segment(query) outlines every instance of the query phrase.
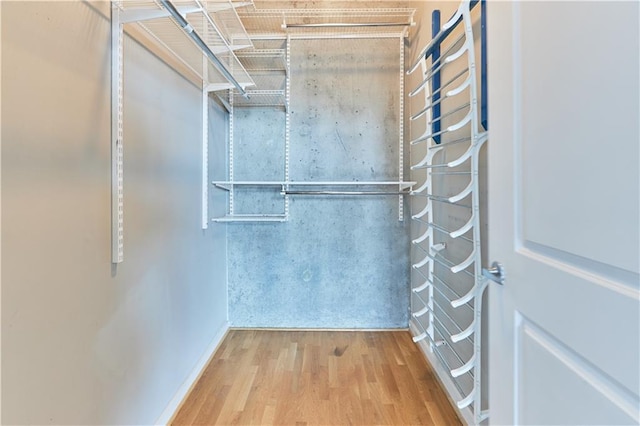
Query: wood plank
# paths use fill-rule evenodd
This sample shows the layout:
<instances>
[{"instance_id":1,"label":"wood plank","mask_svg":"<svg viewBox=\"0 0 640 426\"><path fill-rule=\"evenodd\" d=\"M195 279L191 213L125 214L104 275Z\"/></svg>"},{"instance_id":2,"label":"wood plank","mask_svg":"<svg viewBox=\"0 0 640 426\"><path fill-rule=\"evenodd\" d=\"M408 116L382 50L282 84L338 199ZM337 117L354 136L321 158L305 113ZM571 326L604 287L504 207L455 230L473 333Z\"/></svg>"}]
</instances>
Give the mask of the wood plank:
<instances>
[{"instance_id":1,"label":"wood plank","mask_svg":"<svg viewBox=\"0 0 640 426\"><path fill-rule=\"evenodd\" d=\"M231 330L175 418L173 425L216 424L274 424L301 425L314 424L337 425L345 424L376 425L408 424L417 425L457 425L461 424L428 364L406 331L287 331L265 330Z\"/></svg>"}]
</instances>

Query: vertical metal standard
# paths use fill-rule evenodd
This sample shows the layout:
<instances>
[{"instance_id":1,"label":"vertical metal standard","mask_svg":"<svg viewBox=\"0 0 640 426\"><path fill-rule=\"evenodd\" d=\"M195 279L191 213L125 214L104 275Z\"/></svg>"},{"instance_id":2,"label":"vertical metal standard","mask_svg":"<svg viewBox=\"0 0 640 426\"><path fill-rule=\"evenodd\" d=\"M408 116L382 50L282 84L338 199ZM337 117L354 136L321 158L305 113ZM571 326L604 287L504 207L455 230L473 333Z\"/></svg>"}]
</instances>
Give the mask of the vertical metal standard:
<instances>
[{"instance_id":1,"label":"vertical metal standard","mask_svg":"<svg viewBox=\"0 0 640 426\"><path fill-rule=\"evenodd\" d=\"M441 144L441 136L439 133L441 129L441 122L440 118L441 114L441 104L439 101L441 96L440 92L441 84L441 72L439 70L433 74L431 85L432 83L432 103L433 107L432 128L432 134L437 135L433 137L435 144ZM441 21L441 15L439 10L434 10L432 13L432 37L434 40L440 31ZM435 65L440 59L441 42L437 42L434 46L431 57L432 68L436 66Z\"/></svg>"},{"instance_id":2,"label":"vertical metal standard","mask_svg":"<svg viewBox=\"0 0 640 426\"><path fill-rule=\"evenodd\" d=\"M121 263L124 257L123 244L123 28L120 22L120 10L116 2L111 2L111 60L112 64L111 75L111 114L112 118L111 139L111 230L112 237L111 242L112 263Z\"/></svg>"},{"instance_id":3,"label":"vertical metal standard","mask_svg":"<svg viewBox=\"0 0 640 426\"><path fill-rule=\"evenodd\" d=\"M229 182L231 182L228 193L229 201L229 215L234 215L234 183L233 185L234 177L234 105L234 96L233 91L231 88L229 91L229 106L230 108L228 116L229 118L229 139L228 152Z\"/></svg>"},{"instance_id":4,"label":"vertical metal standard","mask_svg":"<svg viewBox=\"0 0 640 426\"><path fill-rule=\"evenodd\" d=\"M209 185L208 180L208 110L208 102L209 94L207 88L209 83L208 78L208 63L207 59L203 54L202 63L202 74L203 78L202 85L202 201L202 212L201 225L203 230L208 229L209 216L208 209L208 189ZM206 24L206 19L203 15L203 35L207 40L208 32L208 27ZM206 16L206 11L202 14Z\"/></svg>"},{"instance_id":5,"label":"vertical metal standard","mask_svg":"<svg viewBox=\"0 0 640 426\"><path fill-rule=\"evenodd\" d=\"M399 144L398 146L399 150L398 154L399 160L399 181L402 182L404 177L404 95L405 97L404 88L405 58L404 38L404 34L399 37L400 52L399 56L400 67L399 90ZM402 222L404 218L404 199L403 195L399 195L398 199L399 213L398 220ZM403 191L402 183L399 185L399 192Z\"/></svg>"},{"instance_id":6,"label":"vertical metal standard","mask_svg":"<svg viewBox=\"0 0 640 426\"><path fill-rule=\"evenodd\" d=\"M290 65L291 43L291 37L287 35L286 44L285 95L285 168L284 173L285 182L289 182L290 178L290 174L289 170L290 164ZM284 195L284 206L285 220L289 220L289 195ZM289 190L289 186L288 183L284 189Z\"/></svg>"},{"instance_id":7,"label":"vertical metal standard","mask_svg":"<svg viewBox=\"0 0 640 426\"><path fill-rule=\"evenodd\" d=\"M202 99L202 106L203 110L202 117L203 122L202 125L202 229L207 229L209 220L208 205L208 128L208 92L206 88L206 82L203 80Z\"/></svg>"}]
</instances>

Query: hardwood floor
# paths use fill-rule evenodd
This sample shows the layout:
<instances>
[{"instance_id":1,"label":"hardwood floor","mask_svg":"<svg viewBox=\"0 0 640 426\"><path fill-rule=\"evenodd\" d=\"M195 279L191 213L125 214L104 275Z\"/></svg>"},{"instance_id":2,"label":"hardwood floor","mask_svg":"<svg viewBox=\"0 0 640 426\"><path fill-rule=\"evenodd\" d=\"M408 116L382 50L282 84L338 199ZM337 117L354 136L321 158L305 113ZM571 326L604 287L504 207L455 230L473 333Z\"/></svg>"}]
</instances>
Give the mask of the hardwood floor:
<instances>
[{"instance_id":1,"label":"hardwood floor","mask_svg":"<svg viewBox=\"0 0 640 426\"><path fill-rule=\"evenodd\" d=\"M349 424L370 425L457 425L461 424L428 365L407 331L348 332L344 331L281 331L231 330L173 421L174 425L232 424L243 425L345 425Z\"/></svg>"}]
</instances>

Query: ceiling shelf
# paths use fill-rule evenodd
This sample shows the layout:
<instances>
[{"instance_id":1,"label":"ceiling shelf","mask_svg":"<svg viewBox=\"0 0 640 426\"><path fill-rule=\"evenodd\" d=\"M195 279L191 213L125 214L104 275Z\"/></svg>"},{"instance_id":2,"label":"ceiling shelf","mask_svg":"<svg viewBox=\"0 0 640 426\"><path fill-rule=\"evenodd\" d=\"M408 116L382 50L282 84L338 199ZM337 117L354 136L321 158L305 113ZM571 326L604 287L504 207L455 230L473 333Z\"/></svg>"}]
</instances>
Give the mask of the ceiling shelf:
<instances>
[{"instance_id":1,"label":"ceiling shelf","mask_svg":"<svg viewBox=\"0 0 640 426\"><path fill-rule=\"evenodd\" d=\"M249 34L255 39L263 37L284 37L301 38L313 36L331 37L358 36L406 36L408 28L414 25L414 17L415 9L409 8L307 9L247 9L240 10L238 14Z\"/></svg>"},{"instance_id":2,"label":"ceiling shelf","mask_svg":"<svg viewBox=\"0 0 640 426\"><path fill-rule=\"evenodd\" d=\"M227 0L211 1L189 0L174 0L170 2L184 18L194 31L242 88L249 87L255 84L234 53L238 49L252 48L253 44L237 14L233 2ZM204 82L205 85L210 84L224 85L228 80L215 62L207 58L203 51L178 24L167 9L158 1L138 1L123 0L114 2L119 10L119 20L122 25L137 25L145 31L155 43L171 54Z\"/></svg>"}]
</instances>

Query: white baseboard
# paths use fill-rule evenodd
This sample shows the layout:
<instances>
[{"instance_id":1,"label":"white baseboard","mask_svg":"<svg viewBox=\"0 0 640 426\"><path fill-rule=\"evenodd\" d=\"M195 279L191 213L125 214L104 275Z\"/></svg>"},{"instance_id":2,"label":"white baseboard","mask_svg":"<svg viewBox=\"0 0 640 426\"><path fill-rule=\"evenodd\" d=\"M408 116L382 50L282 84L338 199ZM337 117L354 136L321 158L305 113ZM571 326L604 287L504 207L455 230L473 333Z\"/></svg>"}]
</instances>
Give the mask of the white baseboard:
<instances>
[{"instance_id":1,"label":"white baseboard","mask_svg":"<svg viewBox=\"0 0 640 426\"><path fill-rule=\"evenodd\" d=\"M170 424L174 417L201 376L209 362L215 353L220 344L224 339L229 331L229 323L226 322L212 340L203 354L198 361L189 375L180 387L163 412L155 423L155 425L166 425Z\"/></svg>"},{"instance_id":2,"label":"white baseboard","mask_svg":"<svg viewBox=\"0 0 640 426\"><path fill-rule=\"evenodd\" d=\"M474 425L474 418L471 409L467 407L461 410L457 406L456 401L463 398L458 391L449 375L448 371L444 369L441 363L432 353L427 340L423 339L417 343L427 361L436 374L436 376L441 385L444 389L451 404L462 422L468 425ZM422 333L416 324L411 320L409 326L410 332L414 337Z\"/></svg>"}]
</instances>

